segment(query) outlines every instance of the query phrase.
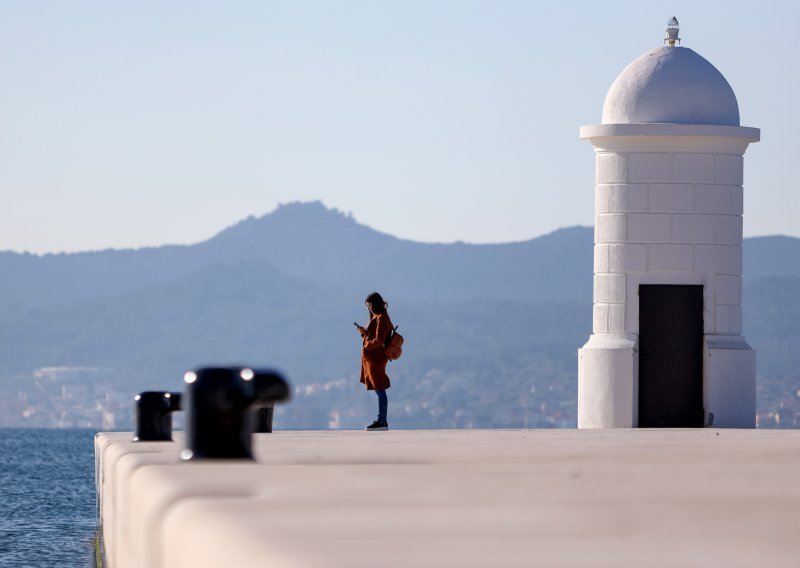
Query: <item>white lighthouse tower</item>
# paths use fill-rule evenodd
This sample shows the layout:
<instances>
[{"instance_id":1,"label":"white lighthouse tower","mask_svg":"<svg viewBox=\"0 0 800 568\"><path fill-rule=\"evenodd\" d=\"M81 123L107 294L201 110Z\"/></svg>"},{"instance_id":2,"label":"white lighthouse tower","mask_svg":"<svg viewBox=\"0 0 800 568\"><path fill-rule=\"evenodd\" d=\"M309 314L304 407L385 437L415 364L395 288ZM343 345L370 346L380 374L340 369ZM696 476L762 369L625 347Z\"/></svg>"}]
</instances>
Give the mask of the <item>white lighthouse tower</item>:
<instances>
[{"instance_id":1,"label":"white lighthouse tower","mask_svg":"<svg viewBox=\"0 0 800 568\"><path fill-rule=\"evenodd\" d=\"M742 335L742 262L743 156L749 144L759 140L760 129L741 126L736 96L725 78L713 65L690 48L680 46L677 19L669 22L664 46L646 52L621 71L606 96L601 124L581 127L580 137L592 143L596 156L593 334L579 352L578 428L645 427L755 427L755 354Z\"/></svg>"}]
</instances>

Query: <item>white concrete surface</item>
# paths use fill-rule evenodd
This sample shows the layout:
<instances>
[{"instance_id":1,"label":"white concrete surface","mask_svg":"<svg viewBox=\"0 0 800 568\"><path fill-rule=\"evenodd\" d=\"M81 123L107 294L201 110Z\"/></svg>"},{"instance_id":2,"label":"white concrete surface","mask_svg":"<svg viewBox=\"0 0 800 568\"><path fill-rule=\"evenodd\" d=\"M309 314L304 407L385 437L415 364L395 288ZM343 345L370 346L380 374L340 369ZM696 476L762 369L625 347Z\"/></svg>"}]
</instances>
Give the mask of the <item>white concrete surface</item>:
<instances>
[{"instance_id":1,"label":"white concrete surface","mask_svg":"<svg viewBox=\"0 0 800 568\"><path fill-rule=\"evenodd\" d=\"M606 333L595 332L578 352L578 428L629 428L638 426L638 335L610 332ZM610 331L612 326L609 320L608 327Z\"/></svg>"},{"instance_id":2,"label":"white concrete surface","mask_svg":"<svg viewBox=\"0 0 800 568\"><path fill-rule=\"evenodd\" d=\"M484 431L292 432L256 435L255 447L258 463L178 463L178 443L133 445L128 434L100 434L97 441L107 566L152 568L261 567L536 567L716 567L795 566L800 555L800 431L623 429L619 430Z\"/></svg>"}]
</instances>

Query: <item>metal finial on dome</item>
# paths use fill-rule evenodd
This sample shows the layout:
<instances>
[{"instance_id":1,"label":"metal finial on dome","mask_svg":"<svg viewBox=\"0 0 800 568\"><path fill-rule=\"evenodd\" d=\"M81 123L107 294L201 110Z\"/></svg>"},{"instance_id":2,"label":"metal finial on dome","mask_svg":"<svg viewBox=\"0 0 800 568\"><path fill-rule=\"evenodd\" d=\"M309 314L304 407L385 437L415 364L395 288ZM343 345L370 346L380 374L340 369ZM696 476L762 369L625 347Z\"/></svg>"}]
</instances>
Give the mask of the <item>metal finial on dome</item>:
<instances>
[{"instance_id":1,"label":"metal finial on dome","mask_svg":"<svg viewBox=\"0 0 800 568\"><path fill-rule=\"evenodd\" d=\"M679 29L679 25L678 21L676 17L672 17L667 24L666 31L666 35L664 41L666 43L671 47L674 47L676 43L680 44L680 38L678 37Z\"/></svg>"}]
</instances>

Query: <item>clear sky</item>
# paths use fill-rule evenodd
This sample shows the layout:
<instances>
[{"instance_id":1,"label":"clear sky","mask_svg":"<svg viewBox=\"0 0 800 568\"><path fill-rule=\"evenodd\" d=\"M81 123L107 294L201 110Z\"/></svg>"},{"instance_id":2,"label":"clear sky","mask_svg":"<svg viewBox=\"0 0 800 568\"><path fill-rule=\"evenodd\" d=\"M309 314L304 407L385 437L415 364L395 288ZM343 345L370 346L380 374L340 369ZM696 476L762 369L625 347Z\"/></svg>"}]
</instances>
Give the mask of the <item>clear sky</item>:
<instances>
[{"instance_id":1,"label":"clear sky","mask_svg":"<svg viewBox=\"0 0 800 568\"><path fill-rule=\"evenodd\" d=\"M0 250L55 252L199 242L246 216L267 214L281 202L316 200L352 214L360 222L400 237L429 242L503 242L533 238L561 227L593 223L594 158L590 143L577 139L579 126L599 123L606 91L622 68L643 52L662 43L664 26L671 15L680 19L682 42L715 64L736 91L743 125L762 128L762 141L750 147L745 158L745 235L788 234L800 237L798 182L800 119L800 9L795 1L612 1L599 2L427 1L167 1L109 2L105 0L0 1Z\"/></svg>"}]
</instances>

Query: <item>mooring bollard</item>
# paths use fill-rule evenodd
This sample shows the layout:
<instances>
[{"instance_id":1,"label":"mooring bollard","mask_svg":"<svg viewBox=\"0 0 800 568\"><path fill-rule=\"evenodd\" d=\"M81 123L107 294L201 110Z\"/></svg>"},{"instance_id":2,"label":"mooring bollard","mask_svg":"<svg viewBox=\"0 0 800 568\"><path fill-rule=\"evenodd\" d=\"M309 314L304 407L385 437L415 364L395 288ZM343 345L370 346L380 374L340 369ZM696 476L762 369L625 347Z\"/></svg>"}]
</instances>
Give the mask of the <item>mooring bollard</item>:
<instances>
[{"instance_id":1,"label":"mooring bollard","mask_svg":"<svg viewBox=\"0 0 800 568\"><path fill-rule=\"evenodd\" d=\"M273 406L277 402L286 401L290 396L290 389L283 377L272 371L243 368L206 368L186 373L184 379L187 385L186 396L187 448L180 453L183 460L208 459L252 459L252 435L256 428L257 409Z\"/></svg>"},{"instance_id":2,"label":"mooring bollard","mask_svg":"<svg viewBox=\"0 0 800 568\"><path fill-rule=\"evenodd\" d=\"M134 396L136 425L133 441L137 442L146 441L172 441L172 412L176 411L181 409L181 394L175 392L153 391L146 391Z\"/></svg>"}]
</instances>

